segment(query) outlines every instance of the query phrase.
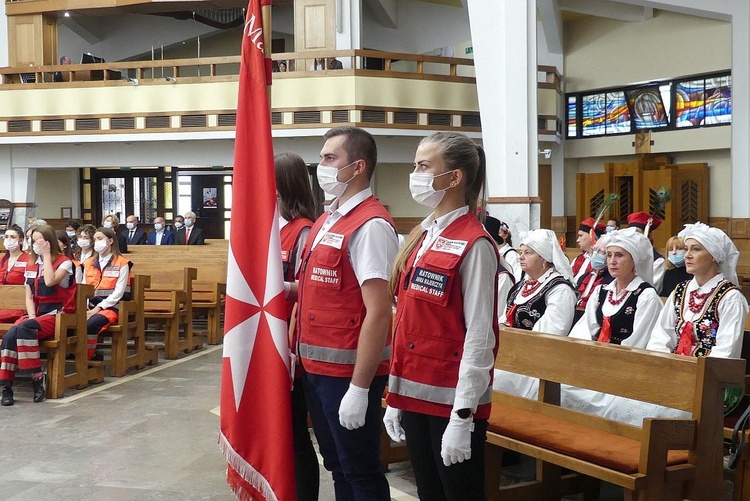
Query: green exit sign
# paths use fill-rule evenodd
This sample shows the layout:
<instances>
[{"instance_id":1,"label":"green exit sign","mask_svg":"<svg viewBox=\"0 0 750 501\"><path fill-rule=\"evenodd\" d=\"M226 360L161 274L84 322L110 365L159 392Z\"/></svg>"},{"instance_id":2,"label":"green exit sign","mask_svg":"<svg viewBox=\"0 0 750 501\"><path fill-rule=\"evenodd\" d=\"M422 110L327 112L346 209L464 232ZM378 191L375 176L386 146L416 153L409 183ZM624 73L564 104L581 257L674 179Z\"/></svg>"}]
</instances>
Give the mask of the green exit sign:
<instances>
[{"instance_id":1,"label":"green exit sign","mask_svg":"<svg viewBox=\"0 0 750 501\"><path fill-rule=\"evenodd\" d=\"M473 46L470 46L465 49L465 54L472 54L473 52Z\"/></svg>"}]
</instances>

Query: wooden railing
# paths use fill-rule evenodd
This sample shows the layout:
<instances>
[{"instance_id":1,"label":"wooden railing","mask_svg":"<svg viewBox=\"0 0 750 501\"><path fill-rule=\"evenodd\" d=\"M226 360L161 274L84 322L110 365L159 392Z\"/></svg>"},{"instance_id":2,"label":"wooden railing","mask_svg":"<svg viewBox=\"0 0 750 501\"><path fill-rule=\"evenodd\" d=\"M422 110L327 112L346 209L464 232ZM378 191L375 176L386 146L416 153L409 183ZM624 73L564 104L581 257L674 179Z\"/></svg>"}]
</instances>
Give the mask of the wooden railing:
<instances>
[{"instance_id":1,"label":"wooden railing","mask_svg":"<svg viewBox=\"0 0 750 501\"><path fill-rule=\"evenodd\" d=\"M165 83L237 79L239 74L240 56L147 61L128 61L108 63L64 65L24 66L0 68L4 84L73 84L78 85L83 82L99 81L99 85ZM275 62L285 62L288 69L286 73L274 73L274 77L287 78L293 76L298 79L302 73L312 76L319 73L313 69L315 58L335 59L342 63L343 68L321 70L328 75L335 71L349 74L412 78L473 83L473 60L469 59L385 52L370 50L344 50L340 51L313 51L302 53L281 53L272 55Z\"/></svg>"}]
</instances>

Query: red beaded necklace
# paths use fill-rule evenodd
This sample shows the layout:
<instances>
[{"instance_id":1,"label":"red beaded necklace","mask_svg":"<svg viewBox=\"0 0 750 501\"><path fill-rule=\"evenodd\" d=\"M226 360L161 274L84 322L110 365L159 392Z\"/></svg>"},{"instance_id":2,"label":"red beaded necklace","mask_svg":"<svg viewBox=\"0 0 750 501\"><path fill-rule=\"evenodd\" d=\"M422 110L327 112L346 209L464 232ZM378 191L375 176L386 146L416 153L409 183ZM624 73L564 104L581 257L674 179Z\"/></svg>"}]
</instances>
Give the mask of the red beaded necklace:
<instances>
[{"instance_id":1,"label":"red beaded necklace","mask_svg":"<svg viewBox=\"0 0 750 501\"><path fill-rule=\"evenodd\" d=\"M541 282L537 280L531 280L529 279L524 282L521 292L522 297L527 297L531 295L541 286Z\"/></svg>"},{"instance_id":2,"label":"red beaded necklace","mask_svg":"<svg viewBox=\"0 0 750 501\"><path fill-rule=\"evenodd\" d=\"M608 302L613 305L618 305L624 301L624 300L627 296L629 292L626 288L620 297L618 298L615 297L615 291L611 290L609 291L608 296Z\"/></svg>"},{"instance_id":3,"label":"red beaded necklace","mask_svg":"<svg viewBox=\"0 0 750 501\"><path fill-rule=\"evenodd\" d=\"M690 292L688 304L689 310L693 313L699 313L703 308L706 300L713 292L715 288L714 288L709 291L702 294L698 292L698 288Z\"/></svg>"}]
</instances>

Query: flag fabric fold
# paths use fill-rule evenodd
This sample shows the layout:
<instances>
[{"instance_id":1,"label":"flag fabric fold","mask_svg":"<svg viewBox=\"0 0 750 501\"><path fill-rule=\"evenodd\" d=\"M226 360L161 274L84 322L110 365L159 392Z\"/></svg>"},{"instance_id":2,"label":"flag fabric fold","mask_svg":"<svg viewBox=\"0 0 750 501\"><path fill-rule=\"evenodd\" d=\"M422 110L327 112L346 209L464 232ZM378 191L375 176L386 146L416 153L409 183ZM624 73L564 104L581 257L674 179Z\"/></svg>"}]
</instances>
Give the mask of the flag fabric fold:
<instances>
[{"instance_id":1,"label":"flag fabric fold","mask_svg":"<svg viewBox=\"0 0 750 501\"><path fill-rule=\"evenodd\" d=\"M289 355L277 210L273 150L267 85L270 81L270 59L265 58L262 5L270 5L270 0L249 0L243 35L237 112L232 200L232 222L229 245L220 409L221 415L219 444L228 462L227 481L239 500L291 500L296 499L291 419Z\"/></svg>"}]
</instances>

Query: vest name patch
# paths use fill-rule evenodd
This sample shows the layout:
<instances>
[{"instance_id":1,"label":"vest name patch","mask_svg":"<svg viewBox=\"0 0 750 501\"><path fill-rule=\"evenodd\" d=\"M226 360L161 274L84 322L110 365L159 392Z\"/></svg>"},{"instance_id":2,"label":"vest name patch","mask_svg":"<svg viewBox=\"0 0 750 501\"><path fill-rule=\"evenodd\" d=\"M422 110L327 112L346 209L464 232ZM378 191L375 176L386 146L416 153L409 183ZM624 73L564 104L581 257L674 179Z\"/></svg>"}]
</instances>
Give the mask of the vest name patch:
<instances>
[{"instance_id":1,"label":"vest name patch","mask_svg":"<svg viewBox=\"0 0 750 501\"><path fill-rule=\"evenodd\" d=\"M442 297L445 293L448 283L449 275L437 272L420 267L416 267L412 276L410 285L410 289L429 294L438 297Z\"/></svg>"},{"instance_id":2,"label":"vest name patch","mask_svg":"<svg viewBox=\"0 0 750 501\"><path fill-rule=\"evenodd\" d=\"M343 244L344 239L344 235L340 234L330 233L326 233L322 238L319 243L322 245L330 246L337 249L341 249Z\"/></svg>"},{"instance_id":3,"label":"vest name patch","mask_svg":"<svg viewBox=\"0 0 750 501\"><path fill-rule=\"evenodd\" d=\"M461 256L465 249L468 244L468 242L464 240L452 240L441 237L438 237L432 246L432 249L439 252L443 252Z\"/></svg>"},{"instance_id":4,"label":"vest name patch","mask_svg":"<svg viewBox=\"0 0 750 501\"><path fill-rule=\"evenodd\" d=\"M285 262L289 260L289 251L287 250L282 250L281 253L281 259L284 263Z\"/></svg>"},{"instance_id":5,"label":"vest name patch","mask_svg":"<svg viewBox=\"0 0 750 501\"><path fill-rule=\"evenodd\" d=\"M314 267L310 276L311 281L329 284L338 284L339 280L339 270L319 267Z\"/></svg>"}]
</instances>

